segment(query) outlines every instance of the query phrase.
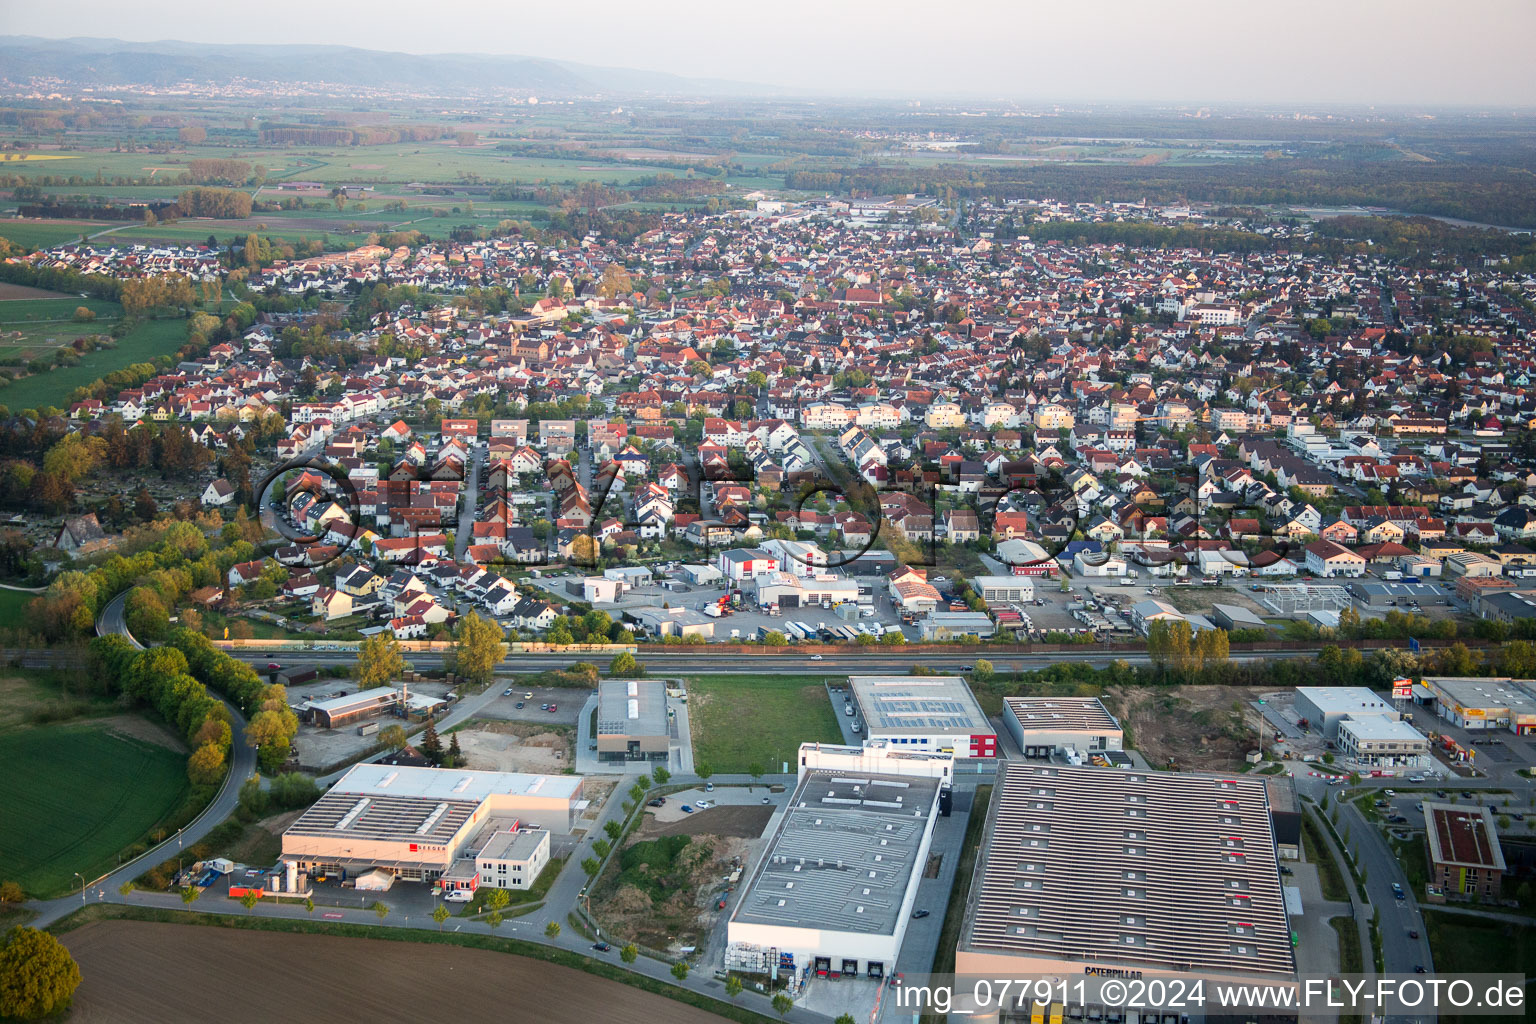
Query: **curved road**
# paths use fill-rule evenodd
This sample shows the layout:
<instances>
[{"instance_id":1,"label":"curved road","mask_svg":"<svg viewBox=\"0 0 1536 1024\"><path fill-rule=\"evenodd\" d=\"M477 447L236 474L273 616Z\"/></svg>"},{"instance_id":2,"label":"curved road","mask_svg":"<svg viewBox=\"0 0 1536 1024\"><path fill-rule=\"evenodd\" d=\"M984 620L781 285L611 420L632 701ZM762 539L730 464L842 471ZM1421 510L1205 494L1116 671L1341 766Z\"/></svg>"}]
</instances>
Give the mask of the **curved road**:
<instances>
[{"instance_id":1,"label":"curved road","mask_svg":"<svg viewBox=\"0 0 1536 1024\"><path fill-rule=\"evenodd\" d=\"M89 882L84 892L48 901L33 902L26 905L38 914L30 925L43 928L69 913L96 890L100 890L102 899L120 900L118 889L124 883L134 880L146 870L175 855L180 850L195 844L236 810L240 786L256 773L256 751L245 742L245 719L239 708L223 700L230 713L232 730L231 764L224 781L214 798L195 819L174 835L140 856ZM127 591L112 600L103 610L96 626L98 635L119 634L125 636L137 647L144 648L129 632L124 619Z\"/></svg>"}]
</instances>

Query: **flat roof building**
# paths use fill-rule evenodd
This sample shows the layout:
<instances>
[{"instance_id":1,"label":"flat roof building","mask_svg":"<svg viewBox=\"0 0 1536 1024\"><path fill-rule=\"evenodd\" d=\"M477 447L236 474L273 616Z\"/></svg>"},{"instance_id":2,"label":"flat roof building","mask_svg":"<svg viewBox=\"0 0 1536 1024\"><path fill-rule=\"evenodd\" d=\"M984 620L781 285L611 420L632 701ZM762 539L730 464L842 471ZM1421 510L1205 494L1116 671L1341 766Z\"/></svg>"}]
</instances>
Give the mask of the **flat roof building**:
<instances>
[{"instance_id":1,"label":"flat roof building","mask_svg":"<svg viewBox=\"0 0 1536 1024\"><path fill-rule=\"evenodd\" d=\"M294 822L282 836L282 859L309 873L352 874L379 867L407 880L433 881L447 874L486 828L540 827L566 835L583 808L582 777L360 764L353 767Z\"/></svg>"},{"instance_id":2,"label":"flat roof building","mask_svg":"<svg viewBox=\"0 0 1536 1024\"><path fill-rule=\"evenodd\" d=\"M1430 745L1427 738L1406 721L1383 715L1367 715L1359 717L1348 715L1338 723L1335 744L1344 755L1358 764L1374 767L1406 767L1427 765L1431 758Z\"/></svg>"},{"instance_id":3,"label":"flat roof building","mask_svg":"<svg viewBox=\"0 0 1536 1024\"><path fill-rule=\"evenodd\" d=\"M1433 695L1435 711L1444 719L1466 730L1508 729L1518 735L1536 735L1536 694L1532 693L1533 681L1512 679L1507 677L1424 677L1423 683Z\"/></svg>"},{"instance_id":4,"label":"flat roof building","mask_svg":"<svg viewBox=\"0 0 1536 1024\"><path fill-rule=\"evenodd\" d=\"M1295 978L1296 967L1264 779L1185 773L1148 773L1102 768L1001 763L957 944L955 973L985 977L1066 976L1201 977L1282 984Z\"/></svg>"},{"instance_id":5,"label":"flat roof building","mask_svg":"<svg viewBox=\"0 0 1536 1024\"><path fill-rule=\"evenodd\" d=\"M1074 757L1088 757L1097 752L1123 750L1123 728L1097 697L1009 697L1004 700L1003 725L1027 758L1049 758L1058 754Z\"/></svg>"},{"instance_id":6,"label":"flat roof building","mask_svg":"<svg viewBox=\"0 0 1536 1024\"><path fill-rule=\"evenodd\" d=\"M1400 716L1394 705L1366 687L1296 687L1295 710L1299 718L1306 720L1309 727L1318 730L1329 743L1337 742L1339 724L1344 718L1352 716L1357 719L1377 714L1394 720Z\"/></svg>"},{"instance_id":7,"label":"flat roof building","mask_svg":"<svg viewBox=\"0 0 1536 1024\"><path fill-rule=\"evenodd\" d=\"M928 776L808 769L802 772L797 788L727 925L726 967L757 973L790 973L797 981L828 975L883 977L894 968L927 860L942 782Z\"/></svg>"},{"instance_id":8,"label":"flat roof building","mask_svg":"<svg viewBox=\"0 0 1536 1024\"><path fill-rule=\"evenodd\" d=\"M1506 865L1498 837L1492 811L1486 806L1468 807L1424 801L1422 807L1425 820L1431 874L1436 884L1447 891L1497 898L1500 894L1502 878Z\"/></svg>"},{"instance_id":9,"label":"flat roof building","mask_svg":"<svg viewBox=\"0 0 1536 1024\"><path fill-rule=\"evenodd\" d=\"M956 757L997 757L997 739L995 729L977 703L964 679L957 676L903 676L849 676L849 683L859 720L864 723L868 737L887 739L893 748L951 753Z\"/></svg>"},{"instance_id":10,"label":"flat roof building","mask_svg":"<svg viewBox=\"0 0 1536 1024\"><path fill-rule=\"evenodd\" d=\"M989 605L996 603L1028 603L1034 600L1035 590L1033 577L1009 575L1007 576L978 576L971 579L972 589Z\"/></svg>"},{"instance_id":11,"label":"flat roof building","mask_svg":"<svg viewBox=\"0 0 1536 1024\"><path fill-rule=\"evenodd\" d=\"M596 737L598 758L605 761L667 761L670 750L670 726L665 683L655 680L609 680L600 681Z\"/></svg>"},{"instance_id":12,"label":"flat roof building","mask_svg":"<svg viewBox=\"0 0 1536 1024\"><path fill-rule=\"evenodd\" d=\"M551 842L550 832L546 829L521 829L495 832L475 856L479 885L493 888L516 889L529 889L549 861Z\"/></svg>"}]
</instances>

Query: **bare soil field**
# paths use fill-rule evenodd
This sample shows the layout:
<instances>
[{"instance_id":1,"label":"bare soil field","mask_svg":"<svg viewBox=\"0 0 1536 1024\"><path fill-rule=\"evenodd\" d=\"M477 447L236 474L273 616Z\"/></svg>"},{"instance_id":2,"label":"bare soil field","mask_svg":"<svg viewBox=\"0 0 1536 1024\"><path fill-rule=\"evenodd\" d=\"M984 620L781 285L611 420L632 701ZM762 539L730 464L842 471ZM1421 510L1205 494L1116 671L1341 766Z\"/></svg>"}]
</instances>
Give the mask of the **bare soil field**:
<instances>
[{"instance_id":1,"label":"bare soil field","mask_svg":"<svg viewBox=\"0 0 1536 1024\"><path fill-rule=\"evenodd\" d=\"M103 723L111 732L161 746L179 752L186 752L186 745L163 724L138 715L124 714L104 719Z\"/></svg>"},{"instance_id":2,"label":"bare soil field","mask_svg":"<svg viewBox=\"0 0 1536 1024\"><path fill-rule=\"evenodd\" d=\"M0 301L6 301L22 299L46 299L71 298L71 295L8 282L0 282Z\"/></svg>"},{"instance_id":3,"label":"bare soil field","mask_svg":"<svg viewBox=\"0 0 1536 1024\"><path fill-rule=\"evenodd\" d=\"M669 1021L673 1024L710 1024L722 1018L672 1000L569 968L508 954L449 946L304 934L287 934L132 921L102 921L86 925L63 936L83 975L70 1018L73 1024L171 1024L219 1019L227 1024L267 1024L278 1019L373 1023L419 1017L403 1008L429 1006L431 1019L496 1022L524 1019L527 1007L538 1007L536 1018L554 1024L586 1024L591 1021Z\"/></svg>"},{"instance_id":4,"label":"bare soil field","mask_svg":"<svg viewBox=\"0 0 1536 1024\"><path fill-rule=\"evenodd\" d=\"M529 724L512 722L482 722L456 733L468 767L477 770L558 774L571 763L570 735Z\"/></svg>"},{"instance_id":5,"label":"bare soil field","mask_svg":"<svg viewBox=\"0 0 1536 1024\"><path fill-rule=\"evenodd\" d=\"M1240 766L1247 751L1257 746L1257 735L1248 725L1247 703L1266 692L1264 687L1188 686L1174 688L1134 687L1112 687L1102 696L1105 704L1127 727L1127 743L1141 752L1150 765L1165 766L1171 757L1180 768L1200 770L1231 770Z\"/></svg>"}]
</instances>

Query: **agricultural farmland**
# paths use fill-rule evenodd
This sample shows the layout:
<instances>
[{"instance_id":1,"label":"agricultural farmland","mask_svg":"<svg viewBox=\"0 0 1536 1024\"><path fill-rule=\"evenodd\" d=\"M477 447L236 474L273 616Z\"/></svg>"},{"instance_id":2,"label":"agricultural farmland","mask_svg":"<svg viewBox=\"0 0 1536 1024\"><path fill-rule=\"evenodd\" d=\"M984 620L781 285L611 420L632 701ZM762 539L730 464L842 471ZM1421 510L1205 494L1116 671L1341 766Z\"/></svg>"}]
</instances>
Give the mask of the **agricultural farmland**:
<instances>
[{"instance_id":1,"label":"agricultural farmland","mask_svg":"<svg viewBox=\"0 0 1536 1024\"><path fill-rule=\"evenodd\" d=\"M77 884L75 872L90 880L114 866L118 853L141 839L179 808L189 789L185 754L171 746L168 734L141 718L121 716L93 722L16 728L0 733L0 807L7 809L0 816L0 879L15 880L36 897L58 896Z\"/></svg>"}]
</instances>

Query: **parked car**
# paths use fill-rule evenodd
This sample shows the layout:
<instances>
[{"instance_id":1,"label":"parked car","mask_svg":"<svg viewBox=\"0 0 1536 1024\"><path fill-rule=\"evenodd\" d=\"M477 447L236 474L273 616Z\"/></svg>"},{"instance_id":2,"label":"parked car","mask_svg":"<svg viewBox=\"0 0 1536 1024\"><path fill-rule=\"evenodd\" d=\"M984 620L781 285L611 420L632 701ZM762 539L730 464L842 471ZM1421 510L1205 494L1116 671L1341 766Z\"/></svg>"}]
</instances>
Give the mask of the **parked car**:
<instances>
[{"instance_id":1,"label":"parked car","mask_svg":"<svg viewBox=\"0 0 1536 1024\"><path fill-rule=\"evenodd\" d=\"M680 808L683 813L688 814L693 813L694 809L691 805L685 804Z\"/></svg>"},{"instance_id":2,"label":"parked car","mask_svg":"<svg viewBox=\"0 0 1536 1024\"><path fill-rule=\"evenodd\" d=\"M558 709L558 704L552 703L548 706L548 711L552 713L556 712Z\"/></svg>"},{"instance_id":3,"label":"parked car","mask_svg":"<svg viewBox=\"0 0 1536 1024\"><path fill-rule=\"evenodd\" d=\"M515 705L515 709L523 709L525 706L525 702L521 701L517 701Z\"/></svg>"},{"instance_id":4,"label":"parked car","mask_svg":"<svg viewBox=\"0 0 1536 1024\"><path fill-rule=\"evenodd\" d=\"M547 711L550 709L550 705L547 703L543 703L545 704L541 704L541 711Z\"/></svg>"},{"instance_id":5,"label":"parked car","mask_svg":"<svg viewBox=\"0 0 1536 1024\"><path fill-rule=\"evenodd\" d=\"M524 701L533 699L533 693L530 691L523 694Z\"/></svg>"},{"instance_id":6,"label":"parked car","mask_svg":"<svg viewBox=\"0 0 1536 1024\"><path fill-rule=\"evenodd\" d=\"M510 696L514 693L512 689L509 688L503 691L503 696Z\"/></svg>"},{"instance_id":7,"label":"parked car","mask_svg":"<svg viewBox=\"0 0 1536 1024\"><path fill-rule=\"evenodd\" d=\"M706 782L705 787L704 786L706 792L713 792L715 788L713 782Z\"/></svg>"},{"instance_id":8,"label":"parked car","mask_svg":"<svg viewBox=\"0 0 1536 1024\"><path fill-rule=\"evenodd\" d=\"M647 802L650 807L659 807L664 806L666 802L665 797L657 797Z\"/></svg>"},{"instance_id":9,"label":"parked car","mask_svg":"<svg viewBox=\"0 0 1536 1024\"><path fill-rule=\"evenodd\" d=\"M926 909L918 909L913 912L912 917L914 919L920 919L928 917L930 915L930 911Z\"/></svg>"}]
</instances>

